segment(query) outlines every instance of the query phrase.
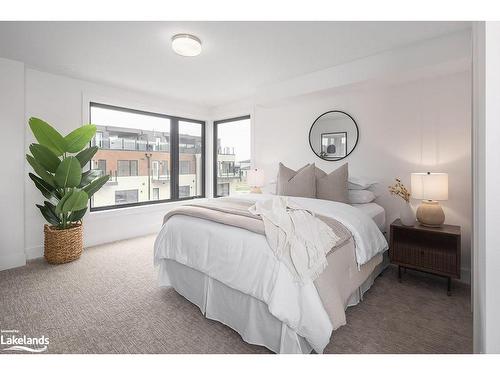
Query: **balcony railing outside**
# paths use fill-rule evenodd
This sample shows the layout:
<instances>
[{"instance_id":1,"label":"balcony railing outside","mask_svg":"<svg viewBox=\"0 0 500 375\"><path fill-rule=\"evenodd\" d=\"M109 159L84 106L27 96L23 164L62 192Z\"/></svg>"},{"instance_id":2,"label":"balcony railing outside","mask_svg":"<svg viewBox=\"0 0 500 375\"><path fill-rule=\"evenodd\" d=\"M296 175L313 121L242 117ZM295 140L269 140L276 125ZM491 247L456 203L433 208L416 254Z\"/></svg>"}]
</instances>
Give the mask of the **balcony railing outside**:
<instances>
[{"instance_id":1,"label":"balcony railing outside","mask_svg":"<svg viewBox=\"0 0 500 375\"><path fill-rule=\"evenodd\" d=\"M153 173L151 177L152 177L152 181L156 181L161 182L170 181L170 175L169 173L165 174L160 174L160 175ZM108 174L110 178L107 182L107 184L116 184L118 181L119 177L116 170L114 171L110 170ZM100 177L104 175L104 171L102 170L96 169L94 170L98 173L97 177ZM138 177L136 176L122 176L125 177Z\"/></svg>"},{"instance_id":2,"label":"balcony railing outside","mask_svg":"<svg viewBox=\"0 0 500 375\"><path fill-rule=\"evenodd\" d=\"M241 177L239 172L220 172L219 170L218 175L218 177L223 178L239 178Z\"/></svg>"},{"instance_id":3,"label":"balcony railing outside","mask_svg":"<svg viewBox=\"0 0 500 375\"><path fill-rule=\"evenodd\" d=\"M138 140L122 138L105 138L100 140L93 139L91 143L93 146L97 146L101 149L116 150L146 151L159 151L168 152L170 149L170 144L167 142L151 142L143 140Z\"/></svg>"},{"instance_id":4,"label":"balcony railing outside","mask_svg":"<svg viewBox=\"0 0 500 375\"><path fill-rule=\"evenodd\" d=\"M114 171L114 173L110 170L108 174L110 177L110 179L105 183L108 184L116 184L117 182L118 177L117 175L117 171ZM104 176L105 173L106 172L100 169L92 169L97 172L97 174L96 178L99 177Z\"/></svg>"},{"instance_id":5,"label":"balcony railing outside","mask_svg":"<svg viewBox=\"0 0 500 375\"><path fill-rule=\"evenodd\" d=\"M221 155L235 155L234 148L230 149L228 148L224 148L218 147L218 154Z\"/></svg>"},{"instance_id":6,"label":"balcony railing outside","mask_svg":"<svg viewBox=\"0 0 500 375\"><path fill-rule=\"evenodd\" d=\"M163 182L164 181L170 181L170 176L169 174L163 175L155 175L153 172L152 180L155 181Z\"/></svg>"},{"instance_id":7,"label":"balcony railing outside","mask_svg":"<svg viewBox=\"0 0 500 375\"><path fill-rule=\"evenodd\" d=\"M114 137L116 138L103 138L98 140L94 139L92 141L92 146L97 146L101 149L116 150L147 151L170 152L170 144L167 142L150 142L146 140L138 140ZM185 154L198 154L202 152L201 148L201 144L197 144L192 147L180 147L178 152Z\"/></svg>"}]
</instances>

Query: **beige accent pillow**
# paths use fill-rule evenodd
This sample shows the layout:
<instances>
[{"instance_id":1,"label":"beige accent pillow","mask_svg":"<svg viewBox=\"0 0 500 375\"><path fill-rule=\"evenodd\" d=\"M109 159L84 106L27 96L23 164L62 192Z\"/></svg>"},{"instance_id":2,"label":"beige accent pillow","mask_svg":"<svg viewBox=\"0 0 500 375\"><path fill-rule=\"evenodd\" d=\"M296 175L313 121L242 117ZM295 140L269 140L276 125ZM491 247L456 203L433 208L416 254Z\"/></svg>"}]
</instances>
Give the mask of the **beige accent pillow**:
<instances>
[{"instance_id":1,"label":"beige accent pillow","mask_svg":"<svg viewBox=\"0 0 500 375\"><path fill-rule=\"evenodd\" d=\"M321 199L335 201L345 203L349 203L348 188L348 162L329 174L326 173L322 170L316 167L315 169L316 181L316 198Z\"/></svg>"},{"instance_id":2,"label":"beige accent pillow","mask_svg":"<svg viewBox=\"0 0 500 375\"><path fill-rule=\"evenodd\" d=\"M285 166L281 163L279 163L279 168L277 180L277 195L292 196L314 198L316 197L316 191L315 164L308 164L296 171L293 170Z\"/></svg>"}]
</instances>

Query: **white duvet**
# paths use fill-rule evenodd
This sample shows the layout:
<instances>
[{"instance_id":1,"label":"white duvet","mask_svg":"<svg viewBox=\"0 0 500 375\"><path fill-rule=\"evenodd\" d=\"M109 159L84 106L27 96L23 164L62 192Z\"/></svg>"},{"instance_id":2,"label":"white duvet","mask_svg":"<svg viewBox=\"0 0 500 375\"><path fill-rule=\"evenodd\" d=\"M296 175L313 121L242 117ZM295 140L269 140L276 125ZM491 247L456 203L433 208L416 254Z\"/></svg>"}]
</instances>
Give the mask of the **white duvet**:
<instances>
[{"instance_id":1,"label":"white duvet","mask_svg":"<svg viewBox=\"0 0 500 375\"><path fill-rule=\"evenodd\" d=\"M156 240L154 257L156 266L164 259L170 259L202 272L234 289L252 296L266 303L270 313L306 339L316 352L322 353L329 340L333 328L313 282L302 284L296 283L288 268L277 259L268 244L265 236L239 228L185 216L177 215L172 217L165 223ZM386 240L371 218L359 210L346 204L316 199L291 197L296 204L319 214L332 217L346 226L352 233L355 243L357 260L359 265L365 264L375 255L384 251L388 248ZM267 195L247 195L240 198L251 201L270 199ZM197 224L201 228L197 232Z\"/></svg>"}]
</instances>

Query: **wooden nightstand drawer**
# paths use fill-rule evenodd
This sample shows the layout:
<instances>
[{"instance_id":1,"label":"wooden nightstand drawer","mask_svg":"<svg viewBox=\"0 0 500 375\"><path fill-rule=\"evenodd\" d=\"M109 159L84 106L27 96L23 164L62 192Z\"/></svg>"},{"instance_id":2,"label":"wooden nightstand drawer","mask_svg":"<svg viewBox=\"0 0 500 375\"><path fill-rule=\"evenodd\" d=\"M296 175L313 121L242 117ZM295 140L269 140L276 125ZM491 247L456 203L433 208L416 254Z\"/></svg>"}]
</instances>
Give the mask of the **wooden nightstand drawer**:
<instances>
[{"instance_id":1,"label":"wooden nightstand drawer","mask_svg":"<svg viewBox=\"0 0 500 375\"><path fill-rule=\"evenodd\" d=\"M401 271L401 267L423 271L448 277L448 283L451 283L450 278L460 278L460 254L461 240L460 227L456 226L447 225L437 228L430 228L417 224L412 227L403 226L399 220L397 220L391 224L390 241L390 248L389 253L391 262L397 264Z\"/></svg>"},{"instance_id":2,"label":"wooden nightstand drawer","mask_svg":"<svg viewBox=\"0 0 500 375\"><path fill-rule=\"evenodd\" d=\"M451 274L457 277L457 257L455 253L437 248L417 248L407 245L399 244L395 246L391 260L409 266L415 266L422 269L428 270L429 272L433 271L445 274Z\"/></svg>"}]
</instances>

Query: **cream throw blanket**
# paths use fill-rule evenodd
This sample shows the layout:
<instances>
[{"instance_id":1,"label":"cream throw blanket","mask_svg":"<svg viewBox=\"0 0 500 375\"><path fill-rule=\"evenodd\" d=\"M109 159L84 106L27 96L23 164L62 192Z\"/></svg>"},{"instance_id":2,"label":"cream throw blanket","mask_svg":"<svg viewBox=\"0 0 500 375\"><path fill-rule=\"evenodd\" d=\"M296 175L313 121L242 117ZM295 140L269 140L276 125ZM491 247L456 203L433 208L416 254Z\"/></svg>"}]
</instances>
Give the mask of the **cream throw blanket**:
<instances>
[{"instance_id":1,"label":"cream throw blanket","mask_svg":"<svg viewBox=\"0 0 500 375\"><path fill-rule=\"evenodd\" d=\"M249 210L252 214L259 215L263 220L266 238L271 248L279 260L286 265L297 282L304 283L315 280L328 265L326 254L341 240L328 225L316 217L314 213L299 206L283 196L277 196L270 199L256 202Z\"/></svg>"}]
</instances>

